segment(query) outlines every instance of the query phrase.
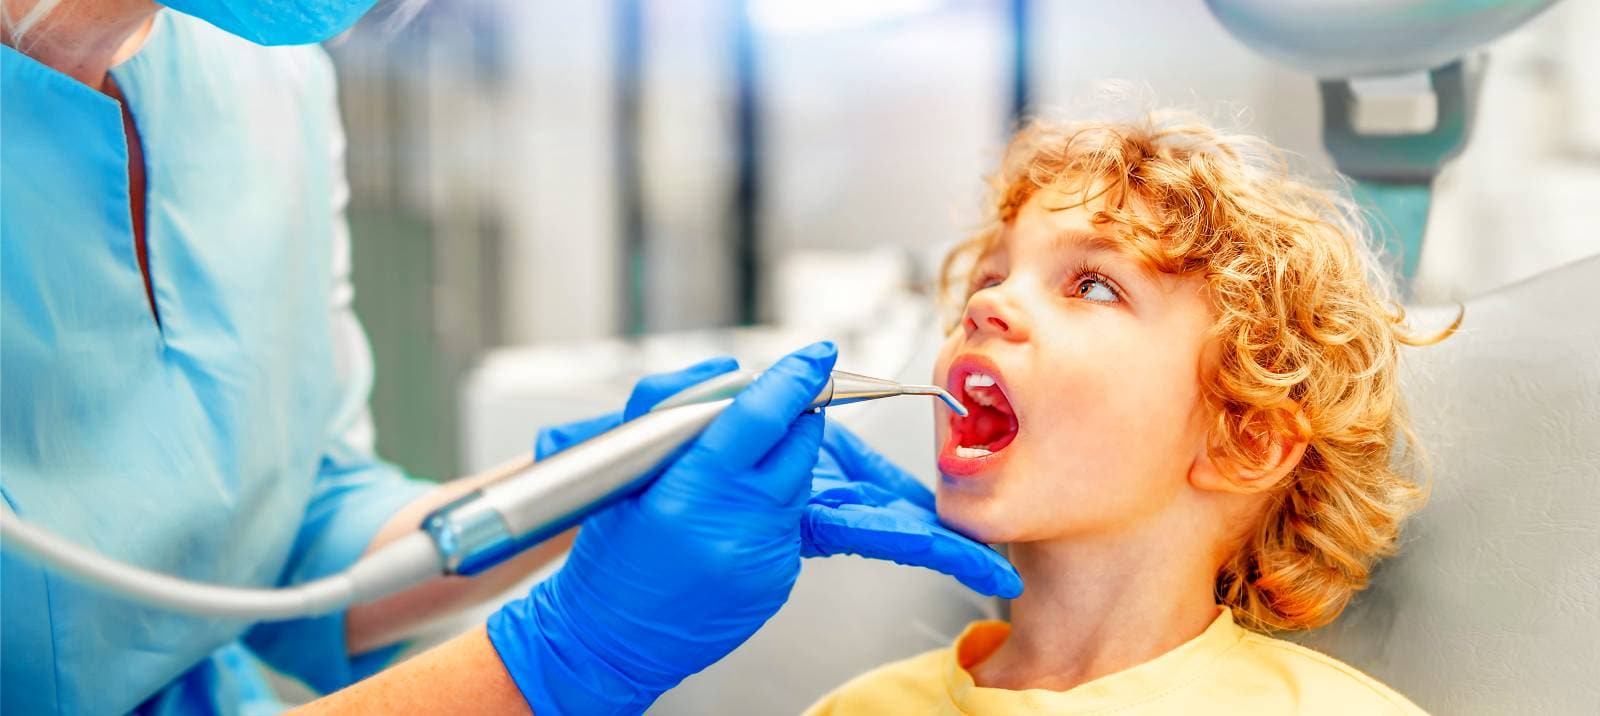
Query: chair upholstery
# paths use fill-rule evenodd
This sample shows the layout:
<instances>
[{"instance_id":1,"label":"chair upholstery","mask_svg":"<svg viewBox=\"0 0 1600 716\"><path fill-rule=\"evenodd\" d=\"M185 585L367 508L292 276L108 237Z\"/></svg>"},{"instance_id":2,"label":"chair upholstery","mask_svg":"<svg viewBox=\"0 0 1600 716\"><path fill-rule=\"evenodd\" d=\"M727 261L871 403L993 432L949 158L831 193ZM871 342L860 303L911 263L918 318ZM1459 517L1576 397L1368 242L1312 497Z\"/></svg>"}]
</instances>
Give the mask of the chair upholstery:
<instances>
[{"instance_id":1,"label":"chair upholstery","mask_svg":"<svg viewBox=\"0 0 1600 716\"><path fill-rule=\"evenodd\" d=\"M1405 387L1419 438L1432 461L1431 500L1405 527L1400 553L1379 565L1368 588L1335 623L1295 639L1360 667L1434 713L1600 714L1600 256L1595 256L1468 301L1460 333L1434 346L1406 350ZM1413 326L1446 326L1457 307L1414 309Z\"/></svg>"}]
</instances>

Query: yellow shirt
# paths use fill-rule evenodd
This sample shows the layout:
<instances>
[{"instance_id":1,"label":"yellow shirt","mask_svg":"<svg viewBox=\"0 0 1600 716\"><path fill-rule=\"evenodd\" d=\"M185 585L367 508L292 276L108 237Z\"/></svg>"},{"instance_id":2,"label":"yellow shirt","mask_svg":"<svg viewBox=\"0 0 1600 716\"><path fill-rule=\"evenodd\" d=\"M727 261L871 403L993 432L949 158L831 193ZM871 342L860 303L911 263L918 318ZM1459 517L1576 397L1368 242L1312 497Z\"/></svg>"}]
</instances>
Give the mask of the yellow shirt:
<instances>
[{"instance_id":1,"label":"yellow shirt","mask_svg":"<svg viewBox=\"0 0 1600 716\"><path fill-rule=\"evenodd\" d=\"M1200 635L1151 661L1062 691L1036 689L1017 691L976 686L968 668L988 658L1007 638L1011 627L1002 621L974 622L951 646L875 669L844 684L806 711L809 716L838 716L865 714L1115 714L1121 715L1176 714L1240 716L1246 714L1416 714L1425 713L1400 694L1346 664L1308 648L1251 632L1236 625L1228 608Z\"/></svg>"}]
</instances>

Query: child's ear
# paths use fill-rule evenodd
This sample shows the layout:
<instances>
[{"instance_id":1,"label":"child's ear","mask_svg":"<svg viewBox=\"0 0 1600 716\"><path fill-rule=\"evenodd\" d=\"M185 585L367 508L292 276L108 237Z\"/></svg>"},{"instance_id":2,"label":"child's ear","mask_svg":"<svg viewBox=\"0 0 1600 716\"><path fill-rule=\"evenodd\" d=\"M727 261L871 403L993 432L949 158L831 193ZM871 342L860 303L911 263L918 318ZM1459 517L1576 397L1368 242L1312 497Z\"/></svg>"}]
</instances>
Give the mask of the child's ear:
<instances>
[{"instance_id":1,"label":"child's ear","mask_svg":"<svg viewBox=\"0 0 1600 716\"><path fill-rule=\"evenodd\" d=\"M1246 460L1226 450L1212 450L1203 445L1194 459L1189 475L1190 483L1199 489L1242 494L1262 493L1280 484L1300 462L1308 445L1302 416L1296 403L1286 400L1284 404L1258 414L1246 423L1245 432L1249 438L1238 447L1255 459Z\"/></svg>"}]
</instances>

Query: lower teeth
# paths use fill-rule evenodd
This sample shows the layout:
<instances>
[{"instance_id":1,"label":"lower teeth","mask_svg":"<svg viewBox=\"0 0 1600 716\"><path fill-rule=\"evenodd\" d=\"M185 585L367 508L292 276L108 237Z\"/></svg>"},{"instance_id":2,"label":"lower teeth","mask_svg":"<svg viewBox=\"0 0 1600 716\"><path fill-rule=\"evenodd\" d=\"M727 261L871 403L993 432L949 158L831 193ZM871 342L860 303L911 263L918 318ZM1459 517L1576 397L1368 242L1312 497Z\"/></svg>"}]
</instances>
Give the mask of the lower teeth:
<instances>
[{"instance_id":1,"label":"lower teeth","mask_svg":"<svg viewBox=\"0 0 1600 716\"><path fill-rule=\"evenodd\" d=\"M955 451L957 457L970 458L976 458L991 455L992 451L983 448L975 447L958 446Z\"/></svg>"}]
</instances>

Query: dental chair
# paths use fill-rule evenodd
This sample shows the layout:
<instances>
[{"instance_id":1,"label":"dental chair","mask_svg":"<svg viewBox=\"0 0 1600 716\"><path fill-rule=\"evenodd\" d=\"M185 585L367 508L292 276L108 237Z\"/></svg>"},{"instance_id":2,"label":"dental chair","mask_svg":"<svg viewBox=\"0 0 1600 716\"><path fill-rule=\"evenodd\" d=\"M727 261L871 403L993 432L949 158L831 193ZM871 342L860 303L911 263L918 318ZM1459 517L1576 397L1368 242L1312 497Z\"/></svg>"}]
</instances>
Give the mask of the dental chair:
<instances>
[{"instance_id":1,"label":"dental chair","mask_svg":"<svg viewBox=\"0 0 1600 716\"><path fill-rule=\"evenodd\" d=\"M1437 345L1406 350L1404 383L1418 435L1432 462L1432 494L1426 506L1406 525L1399 553L1377 566L1370 585L1335 623L1295 639L1342 659L1387 683L1432 713L1600 714L1600 256L1594 256L1470 300L1459 333ZM1414 309L1411 324L1420 328L1447 325L1457 307Z\"/></svg>"}]
</instances>

